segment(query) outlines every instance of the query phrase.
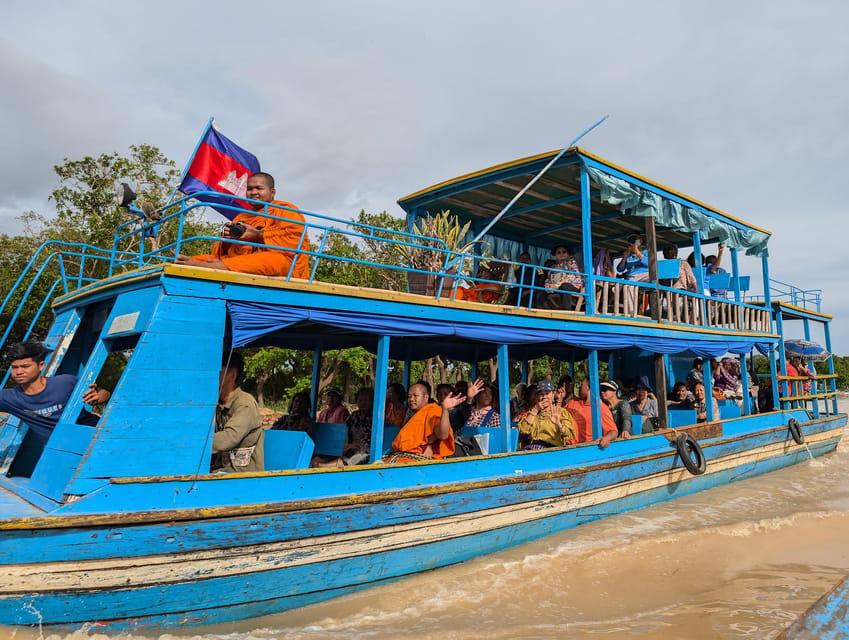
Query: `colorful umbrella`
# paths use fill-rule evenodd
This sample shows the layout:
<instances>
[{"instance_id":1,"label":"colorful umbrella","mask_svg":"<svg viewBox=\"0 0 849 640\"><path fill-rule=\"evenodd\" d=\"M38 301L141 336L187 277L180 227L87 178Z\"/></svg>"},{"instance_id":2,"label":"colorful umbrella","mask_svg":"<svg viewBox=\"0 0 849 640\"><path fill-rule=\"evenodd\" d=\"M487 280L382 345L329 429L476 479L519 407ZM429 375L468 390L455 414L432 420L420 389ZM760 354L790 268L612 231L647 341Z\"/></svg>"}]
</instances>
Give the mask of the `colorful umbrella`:
<instances>
[{"instance_id":1,"label":"colorful umbrella","mask_svg":"<svg viewBox=\"0 0 849 640\"><path fill-rule=\"evenodd\" d=\"M808 361L824 361L831 357L831 354L823 347L815 342L803 340L786 340L784 343L785 351L788 356L798 356Z\"/></svg>"}]
</instances>

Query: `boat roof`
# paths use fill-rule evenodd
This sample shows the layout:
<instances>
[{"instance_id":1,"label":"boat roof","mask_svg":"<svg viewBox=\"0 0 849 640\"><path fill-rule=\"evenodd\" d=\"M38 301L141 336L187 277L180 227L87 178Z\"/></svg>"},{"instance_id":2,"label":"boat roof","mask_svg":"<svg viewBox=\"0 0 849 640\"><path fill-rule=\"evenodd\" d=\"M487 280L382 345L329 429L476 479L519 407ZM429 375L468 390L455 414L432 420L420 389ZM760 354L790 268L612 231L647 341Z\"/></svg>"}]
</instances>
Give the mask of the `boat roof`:
<instances>
[{"instance_id":1,"label":"boat roof","mask_svg":"<svg viewBox=\"0 0 849 640\"><path fill-rule=\"evenodd\" d=\"M732 216L718 209L619 166L578 147L571 147L512 207L490 234L523 240L531 244L547 247L563 244L579 247L582 243L581 210L581 163L594 167L616 178L620 178L683 206L697 210L722 224L744 232L771 235L771 232ZM448 211L465 220L471 220L473 228L485 225L561 151L555 150L510 161L441 182L401 198L398 203L407 213ZM623 216L619 206L600 201L599 185L592 181L592 230L594 243L600 241L609 249L624 249L630 234L644 232L644 220L637 216ZM692 231L658 226L659 241L685 246L692 246Z\"/></svg>"}]
</instances>

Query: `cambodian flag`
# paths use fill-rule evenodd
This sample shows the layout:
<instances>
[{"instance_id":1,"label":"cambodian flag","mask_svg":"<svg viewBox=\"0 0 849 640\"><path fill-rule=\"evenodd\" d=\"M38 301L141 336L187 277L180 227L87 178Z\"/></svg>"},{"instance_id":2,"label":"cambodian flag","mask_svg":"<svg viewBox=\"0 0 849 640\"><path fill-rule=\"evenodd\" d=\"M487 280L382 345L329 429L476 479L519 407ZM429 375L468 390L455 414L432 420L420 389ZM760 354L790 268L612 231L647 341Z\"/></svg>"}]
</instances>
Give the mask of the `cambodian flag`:
<instances>
[{"instance_id":1,"label":"cambodian flag","mask_svg":"<svg viewBox=\"0 0 849 640\"><path fill-rule=\"evenodd\" d=\"M260 171L260 163L255 156L231 141L210 124L201 139L197 149L186 170L179 191L188 196L204 191L216 191L222 195L203 194L195 198L201 201L207 203L229 219L233 219L241 211L226 207L240 206L231 196L245 197L247 179L254 173Z\"/></svg>"}]
</instances>

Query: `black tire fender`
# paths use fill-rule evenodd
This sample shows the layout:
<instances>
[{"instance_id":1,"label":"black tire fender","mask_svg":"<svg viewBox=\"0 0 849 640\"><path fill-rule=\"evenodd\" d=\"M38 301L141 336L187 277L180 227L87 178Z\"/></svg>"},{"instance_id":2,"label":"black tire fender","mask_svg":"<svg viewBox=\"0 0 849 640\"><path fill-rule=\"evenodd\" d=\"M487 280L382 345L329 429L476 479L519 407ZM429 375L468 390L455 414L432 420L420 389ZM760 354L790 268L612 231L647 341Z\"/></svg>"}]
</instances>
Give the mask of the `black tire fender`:
<instances>
[{"instance_id":1,"label":"black tire fender","mask_svg":"<svg viewBox=\"0 0 849 640\"><path fill-rule=\"evenodd\" d=\"M798 422L795 418L791 418L788 423L788 428L793 439L795 443L801 445L805 443L805 439L800 426Z\"/></svg>"},{"instance_id":2,"label":"black tire fender","mask_svg":"<svg viewBox=\"0 0 849 640\"><path fill-rule=\"evenodd\" d=\"M694 475L702 475L706 470L706 459L701 447L696 439L688 433L681 433L675 441L677 452L682 462L689 472Z\"/></svg>"}]
</instances>

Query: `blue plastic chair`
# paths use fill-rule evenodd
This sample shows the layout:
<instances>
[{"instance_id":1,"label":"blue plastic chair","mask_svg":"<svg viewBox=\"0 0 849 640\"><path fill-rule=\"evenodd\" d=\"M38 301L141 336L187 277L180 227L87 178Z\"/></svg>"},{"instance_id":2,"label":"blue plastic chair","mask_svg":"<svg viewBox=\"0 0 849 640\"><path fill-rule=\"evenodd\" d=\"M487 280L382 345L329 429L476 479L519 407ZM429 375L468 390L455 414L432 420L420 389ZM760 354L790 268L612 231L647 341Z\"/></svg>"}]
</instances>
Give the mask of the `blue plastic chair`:
<instances>
[{"instance_id":1,"label":"blue plastic chair","mask_svg":"<svg viewBox=\"0 0 849 640\"><path fill-rule=\"evenodd\" d=\"M501 444L501 437L500 428L480 427L464 427L462 433L462 437L469 437L475 435L489 434L488 454L505 453L502 449ZM511 451L516 451L518 443L518 429L510 427L509 435Z\"/></svg>"},{"instance_id":2,"label":"blue plastic chair","mask_svg":"<svg viewBox=\"0 0 849 640\"><path fill-rule=\"evenodd\" d=\"M723 420L731 419L741 417L742 413L740 407L735 404L727 404L719 407L719 418Z\"/></svg>"},{"instance_id":3,"label":"blue plastic chair","mask_svg":"<svg viewBox=\"0 0 849 640\"><path fill-rule=\"evenodd\" d=\"M392 443L400 431L400 427L392 423L387 422L384 427L383 434L383 453L385 454L391 452Z\"/></svg>"},{"instance_id":4,"label":"blue plastic chair","mask_svg":"<svg viewBox=\"0 0 849 640\"><path fill-rule=\"evenodd\" d=\"M673 409L668 411L668 426L671 428L696 424L697 420L697 414L695 410L683 409Z\"/></svg>"},{"instance_id":5,"label":"blue plastic chair","mask_svg":"<svg viewBox=\"0 0 849 640\"><path fill-rule=\"evenodd\" d=\"M639 414L633 414L632 417L632 435L638 435L642 434L642 422L643 416Z\"/></svg>"},{"instance_id":6,"label":"blue plastic chair","mask_svg":"<svg viewBox=\"0 0 849 640\"><path fill-rule=\"evenodd\" d=\"M266 471L272 471L290 469L303 469L308 468L314 451L314 442L306 432L298 431L275 430L267 429L264 433L264 467Z\"/></svg>"},{"instance_id":7,"label":"blue plastic chair","mask_svg":"<svg viewBox=\"0 0 849 640\"><path fill-rule=\"evenodd\" d=\"M658 280L676 280L679 279L681 259L665 259L657 261L658 276Z\"/></svg>"},{"instance_id":8,"label":"blue plastic chair","mask_svg":"<svg viewBox=\"0 0 849 640\"><path fill-rule=\"evenodd\" d=\"M348 431L348 426L344 423L315 423L314 430L315 450L315 454L324 456L341 457L344 448L347 441Z\"/></svg>"},{"instance_id":9,"label":"blue plastic chair","mask_svg":"<svg viewBox=\"0 0 849 640\"><path fill-rule=\"evenodd\" d=\"M730 285L730 279L731 277L729 273L714 273L709 276L707 287L711 290L727 290Z\"/></svg>"}]
</instances>

